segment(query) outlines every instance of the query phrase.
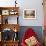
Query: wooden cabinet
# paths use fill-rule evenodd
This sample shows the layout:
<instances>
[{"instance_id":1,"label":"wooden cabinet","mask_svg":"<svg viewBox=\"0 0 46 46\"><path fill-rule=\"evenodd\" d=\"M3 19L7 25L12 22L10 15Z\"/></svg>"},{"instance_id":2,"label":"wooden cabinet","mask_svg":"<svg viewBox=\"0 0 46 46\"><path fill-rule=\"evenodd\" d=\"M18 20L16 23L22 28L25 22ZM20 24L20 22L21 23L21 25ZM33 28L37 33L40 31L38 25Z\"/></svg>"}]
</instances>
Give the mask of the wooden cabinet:
<instances>
[{"instance_id":1,"label":"wooden cabinet","mask_svg":"<svg viewBox=\"0 0 46 46\"><path fill-rule=\"evenodd\" d=\"M1 40L0 45L1 46L18 46L19 41L7 41L3 42L5 41L2 42Z\"/></svg>"},{"instance_id":2,"label":"wooden cabinet","mask_svg":"<svg viewBox=\"0 0 46 46\"><path fill-rule=\"evenodd\" d=\"M0 46L18 46L18 41L19 39L16 40L14 37L15 37L15 33L17 33L19 31L20 27L18 23L18 18L19 18L19 7L0 7L0 32L1 32L1 41L0 41ZM6 34L9 35L7 34L7 30L8 32L14 32L14 36L11 37L10 35L11 39L7 41L7 40L4 40L2 36L2 31L3 33L6 32ZM8 20L11 15L11 17L16 17L16 20L14 18L11 19L10 17L10 21L8 21ZM12 23L13 22L9 23L11 21L15 22L15 23ZM17 37L19 37L17 36ZM12 39L12 38L14 38ZM13 19L13 20L12 19ZM9 31L8 30L9 30ZM11 31L12 30L12 31ZM3 34L4 35L4 34ZM17 34L16 34L17 35ZM9 36L8 37L9 37ZM15 40L14 40L15 39Z\"/></svg>"},{"instance_id":3,"label":"wooden cabinet","mask_svg":"<svg viewBox=\"0 0 46 46\"><path fill-rule=\"evenodd\" d=\"M3 43L3 46L18 46L18 41L6 41L1 43Z\"/></svg>"}]
</instances>

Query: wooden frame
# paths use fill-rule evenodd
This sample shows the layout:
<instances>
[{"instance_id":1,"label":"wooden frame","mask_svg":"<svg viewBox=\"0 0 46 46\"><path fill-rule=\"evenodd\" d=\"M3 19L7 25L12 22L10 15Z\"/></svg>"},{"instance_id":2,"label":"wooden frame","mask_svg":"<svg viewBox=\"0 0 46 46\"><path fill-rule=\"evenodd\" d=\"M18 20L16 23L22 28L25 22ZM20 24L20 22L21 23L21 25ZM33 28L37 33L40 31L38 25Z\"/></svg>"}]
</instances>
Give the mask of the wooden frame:
<instances>
[{"instance_id":1,"label":"wooden frame","mask_svg":"<svg viewBox=\"0 0 46 46\"><path fill-rule=\"evenodd\" d=\"M23 14L23 18L26 19L36 19L36 10L34 9L24 9Z\"/></svg>"},{"instance_id":2,"label":"wooden frame","mask_svg":"<svg viewBox=\"0 0 46 46\"><path fill-rule=\"evenodd\" d=\"M9 10L2 10L2 15L9 15Z\"/></svg>"}]
</instances>

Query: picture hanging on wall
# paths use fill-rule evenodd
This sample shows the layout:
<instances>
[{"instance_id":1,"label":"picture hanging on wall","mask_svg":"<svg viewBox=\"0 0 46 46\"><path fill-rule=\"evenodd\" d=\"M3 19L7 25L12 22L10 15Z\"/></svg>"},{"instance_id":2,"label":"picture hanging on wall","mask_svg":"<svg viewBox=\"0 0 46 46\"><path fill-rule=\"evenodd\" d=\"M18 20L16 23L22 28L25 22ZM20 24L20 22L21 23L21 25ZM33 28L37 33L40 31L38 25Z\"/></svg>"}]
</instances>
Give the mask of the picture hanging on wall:
<instances>
[{"instance_id":1,"label":"picture hanging on wall","mask_svg":"<svg viewBox=\"0 0 46 46\"><path fill-rule=\"evenodd\" d=\"M23 14L24 12L23 17L25 19L35 19L36 17L36 10L34 9L24 9Z\"/></svg>"}]
</instances>

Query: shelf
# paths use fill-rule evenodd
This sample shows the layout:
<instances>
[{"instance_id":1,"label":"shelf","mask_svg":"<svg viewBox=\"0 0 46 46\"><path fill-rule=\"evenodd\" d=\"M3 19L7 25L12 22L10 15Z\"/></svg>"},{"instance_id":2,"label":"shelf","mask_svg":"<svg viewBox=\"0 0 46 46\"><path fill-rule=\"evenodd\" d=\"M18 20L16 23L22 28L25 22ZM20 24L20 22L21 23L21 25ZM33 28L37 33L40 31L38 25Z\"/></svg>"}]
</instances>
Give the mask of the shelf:
<instances>
[{"instance_id":1,"label":"shelf","mask_svg":"<svg viewBox=\"0 0 46 46\"><path fill-rule=\"evenodd\" d=\"M19 15L19 7L0 7L0 14L3 15Z\"/></svg>"},{"instance_id":2,"label":"shelf","mask_svg":"<svg viewBox=\"0 0 46 46\"><path fill-rule=\"evenodd\" d=\"M20 41L18 40L14 40L16 41L9 40L11 41L2 41L6 43L10 43L15 42L13 43L18 42Z\"/></svg>"},{"instance_id":3,"label":"shelf","mask_svg":"<svg viewBox=\"0 0 46 46\"><path fill-rule=\"evenodd\" d=\"M16 24L0 24L1 28L1 30L5 29L6 28L12 29L14 31L16 28L17 32L18 32L20 28L19 24L14 25Z\"/></svg>"},{"instance_id":4,"label":"shelf","mask_svg":"<svg viewBox=\"0 0 46 46\"><path fill-rule=\"evenodd\" d=\"M0 37L1 37L0 46L18 46L18 42L20 41L17 39L18 38L18 32L19 32L20 27L18 23L18 17L19 17L19 7L0 7L0 22L2 23L0 24L0 32L2 33L0 34L1 36ZM2 39L6 37L5 35L7 34L7 37L6 40L5 39ZM14 23L13 23L13 20L14 20ZM4 33L7 33L4 35ZM10 34L12 32L12 34ZM10 40L8 40L9 38ZM14 41L15 38L15 41ZM13 35L13 37L12 36ZM15 36L17 36L15 37ZM11 17L11 18L10 17ZM10 18L10 19L9 18ZM16 19L15 18L16 18ZM9 29L10 29L10 30ZM6 32L5 31L6 31ZM11 31L11 32L10 31ZM13 31L13 32L12 31ZM8 32L8 33L7 32ZM9 32L10 32L10 33ZM11 39L10 38L11 38ZM8 40L8 41L7 41ZM16 41L17 40L17 41Z\"/></svg>"},{"instance_id":5,"label":"shelf","mask_svg":"<svg viewBox=\"0 0 46 46\"><path fill-rule=\"evenodd\" d=\"M0 7L0 10L6 10L9 9L7 10L11 9L9 10L14 9L19 9L19 7Z\"/></svg>"},{"instance_id":6,"label":"shelf","mask_svg":"<svg viewBox=\"0 0 46 46\"><path fill-rule=\"evenodd\" d=\"M18 19L17 19L18 18L19 14L19 7L0 7L0 14L1 18L0 19L1 19L1 23L0 24L7 24L5 23L9 24L8 21L10 22L8 18L10 16L14 16L15 18L17 15L17 18L16 17L17 21L16 19L15 22L15 24L18 24ZM11 22L12 22L12 21L11 20ZM14 23L13 22L13 24L14 24Z\"/></svg>"}]
</instances>

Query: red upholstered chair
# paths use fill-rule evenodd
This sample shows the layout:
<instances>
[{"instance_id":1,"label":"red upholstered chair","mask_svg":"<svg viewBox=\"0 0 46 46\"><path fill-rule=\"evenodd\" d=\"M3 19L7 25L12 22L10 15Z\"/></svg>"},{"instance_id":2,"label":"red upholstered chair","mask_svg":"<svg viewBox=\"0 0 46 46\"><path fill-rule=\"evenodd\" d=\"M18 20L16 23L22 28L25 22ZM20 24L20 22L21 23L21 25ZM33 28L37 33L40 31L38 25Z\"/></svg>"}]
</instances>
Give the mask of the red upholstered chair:
<instances>
[{"instance_id":1,"label":"red upholstered chair","mask_svg":"<svg viewBox=\"0 0 46 46\"><path fill-rule=\"evenodd\" d=\"M24 37L22 39L21 46L27 46L26 42L24 41L27 39L33 36L36 38L37 39L37 38L35 37L37 37L37 36L33 29L32 28L28 28L26 32L25 33ZM37 44L33 46L41 46L41 45L38 40L37 41Z\"/></svg>"}]
</instances>

